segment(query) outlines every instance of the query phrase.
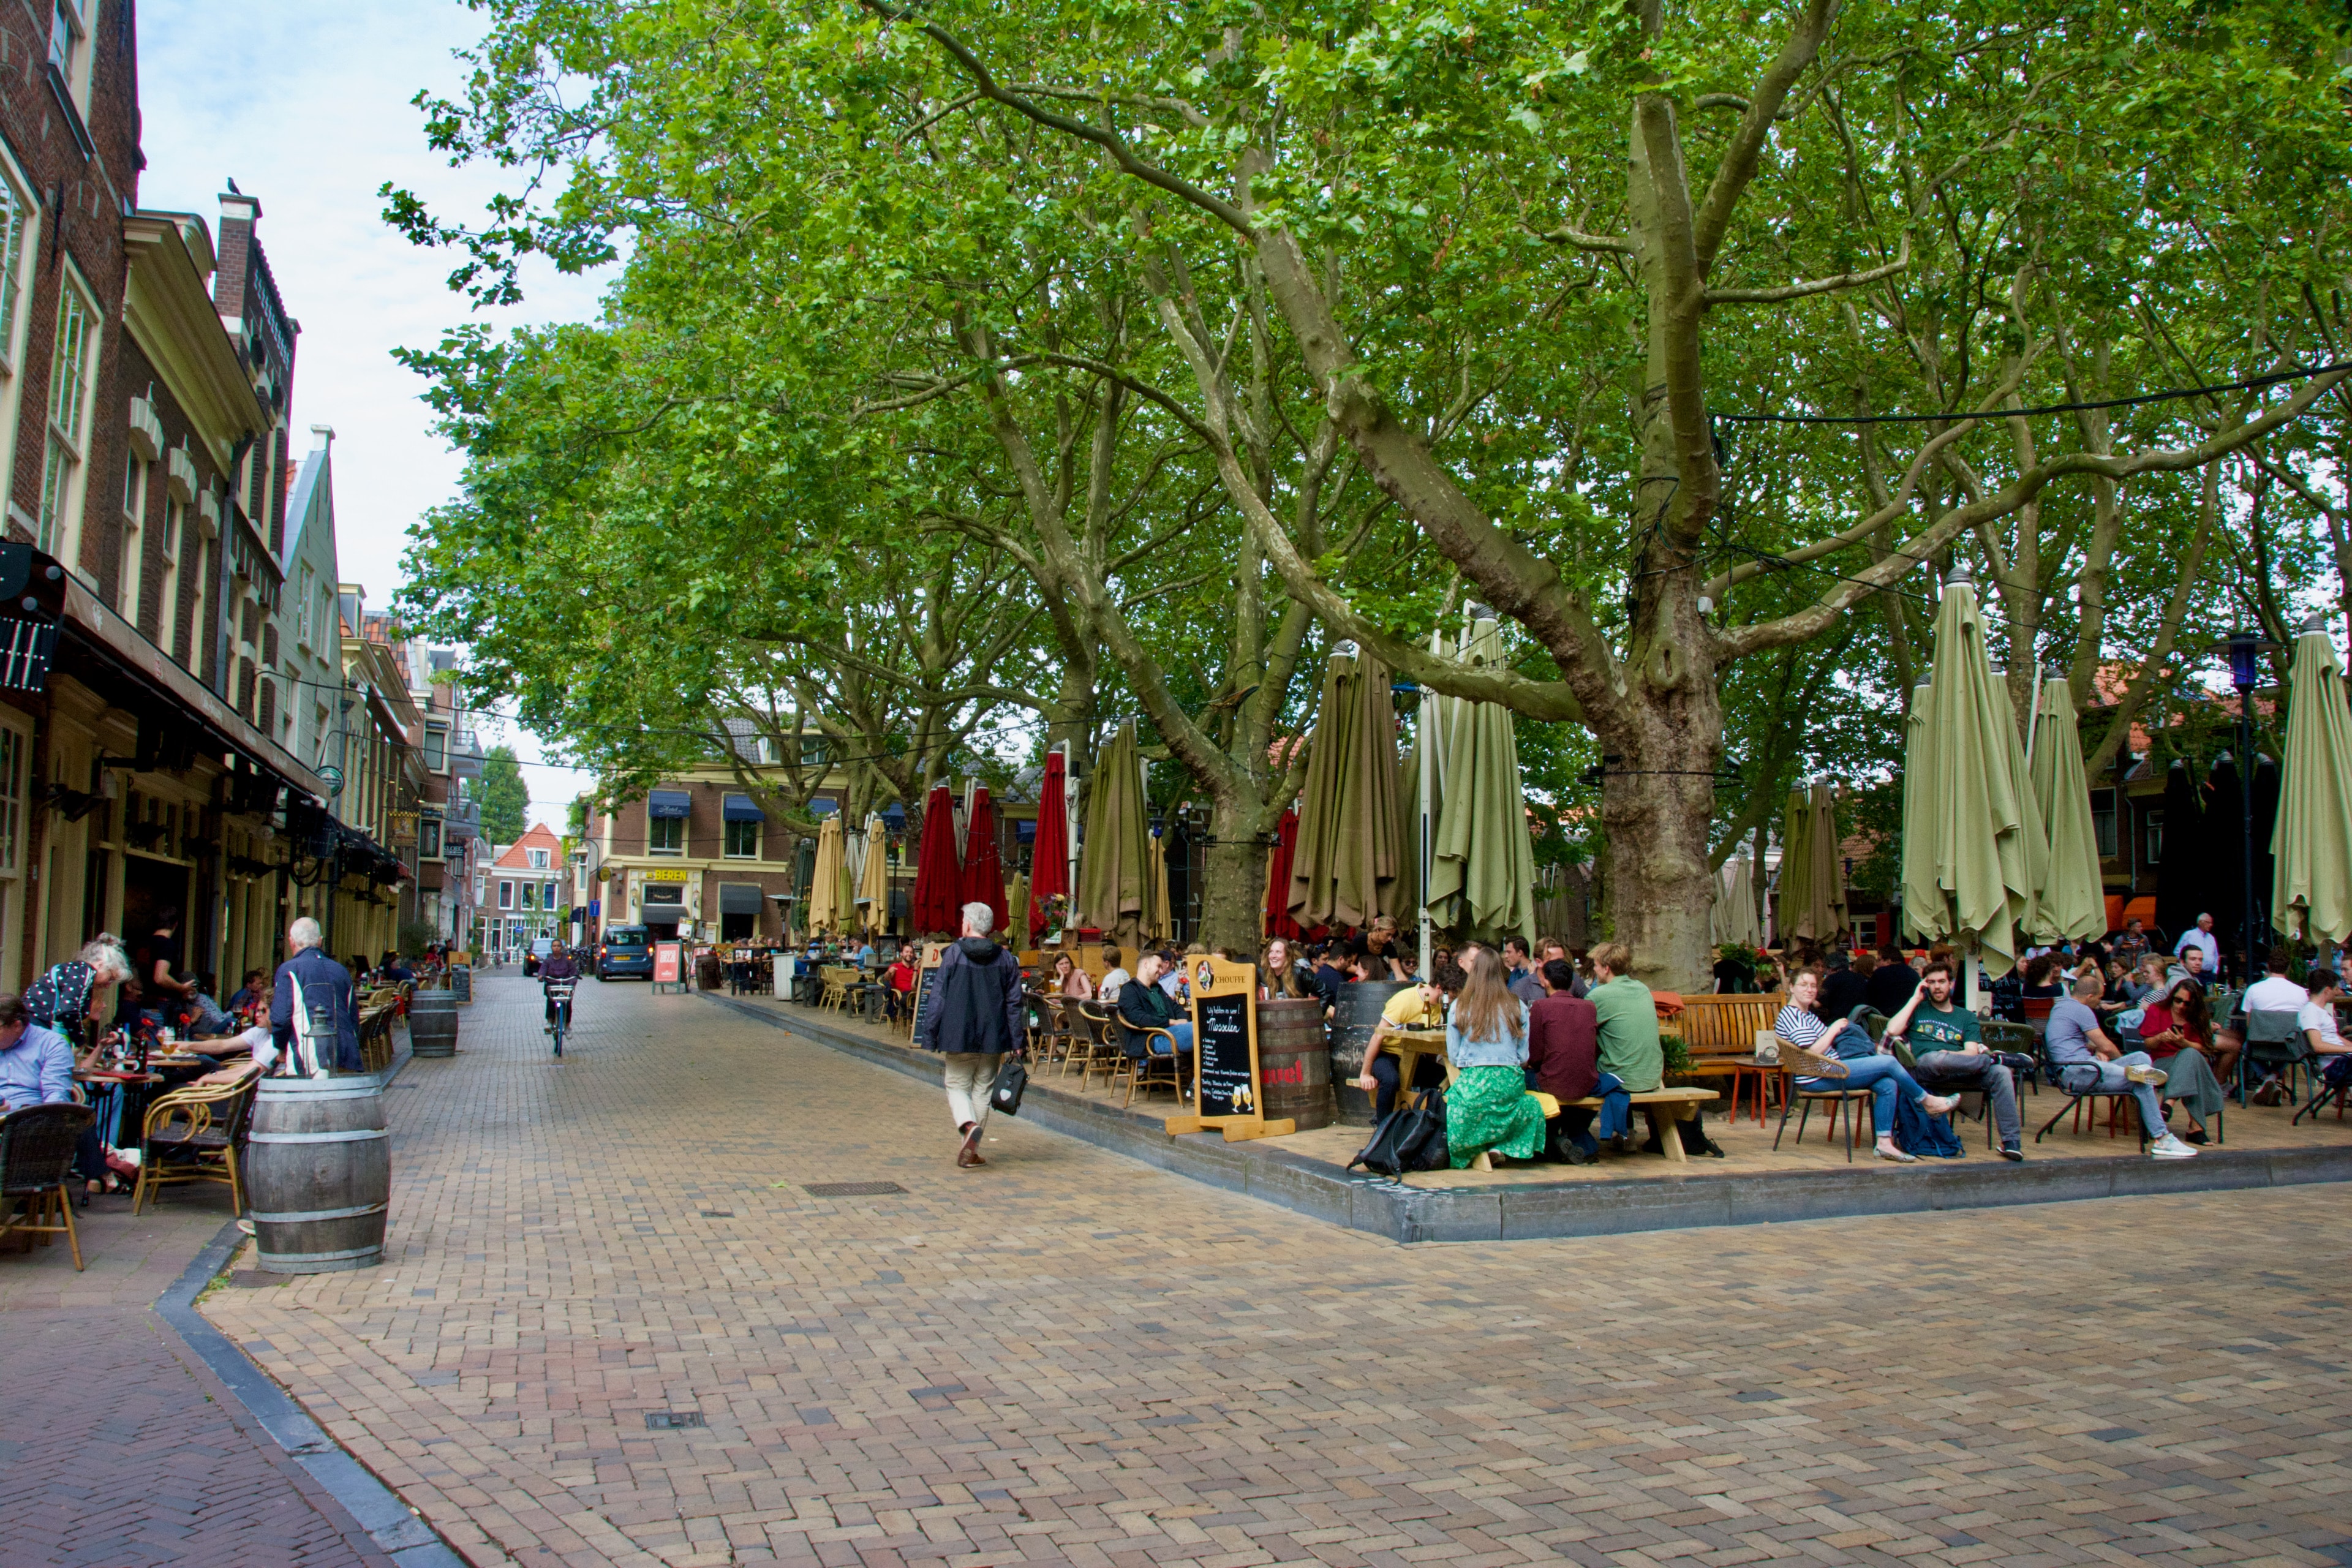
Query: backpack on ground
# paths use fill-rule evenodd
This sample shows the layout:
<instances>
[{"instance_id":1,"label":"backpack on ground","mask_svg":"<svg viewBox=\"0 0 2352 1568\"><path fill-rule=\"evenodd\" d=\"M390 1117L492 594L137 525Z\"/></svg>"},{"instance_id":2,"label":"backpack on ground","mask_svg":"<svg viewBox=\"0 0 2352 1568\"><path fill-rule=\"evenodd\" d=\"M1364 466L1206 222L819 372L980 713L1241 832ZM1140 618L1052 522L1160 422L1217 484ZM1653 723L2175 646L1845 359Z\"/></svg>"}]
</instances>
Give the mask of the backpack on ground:
<instances>
[{"instance_id":1,"label":"backpack on ground","mask_svg":"<svg viewBox=\"0 0 2352 1568\"><path fill-rule=\"evenodd\" d=\"M1396 1107L1378 1123L1367 1143L1347 1167L1349 1171L1361 1166L1375 1173L1393 1177L1411 1172L1445 1169L1451 1163L1445 1131L1445 1108L1443 1089L1423 1090L1415 1105Z\"/></svg>"}]
</instances>

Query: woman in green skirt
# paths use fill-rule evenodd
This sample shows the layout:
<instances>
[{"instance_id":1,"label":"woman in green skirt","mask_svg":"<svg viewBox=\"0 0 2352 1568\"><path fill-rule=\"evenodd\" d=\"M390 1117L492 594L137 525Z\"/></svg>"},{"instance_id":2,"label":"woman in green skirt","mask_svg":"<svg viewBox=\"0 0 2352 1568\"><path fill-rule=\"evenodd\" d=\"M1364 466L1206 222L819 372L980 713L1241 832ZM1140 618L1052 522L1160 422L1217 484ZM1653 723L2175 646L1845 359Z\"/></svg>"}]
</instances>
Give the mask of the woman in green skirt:
<instances>
[{"instance_id":1,"label":"woman in green skirt","mask_svg":"<svg viewBox=\"0 0 2352 1568\"><path fill-rule=\"evenodd\" d=\"M1453 1168L1494 1169L1494 1154L1524 1160L1534 1158L1543 1145L1544 1121L1538 1103L1527 1091L1524 1068L1528 1055L1524 1005L1508 989L1505 967L1497 952L1481 946L1473 961L1467 981L1447 1018L1447 1056L1457 1075L1446 1091L1448 1149Z\"/></svg>"}]
</instances>

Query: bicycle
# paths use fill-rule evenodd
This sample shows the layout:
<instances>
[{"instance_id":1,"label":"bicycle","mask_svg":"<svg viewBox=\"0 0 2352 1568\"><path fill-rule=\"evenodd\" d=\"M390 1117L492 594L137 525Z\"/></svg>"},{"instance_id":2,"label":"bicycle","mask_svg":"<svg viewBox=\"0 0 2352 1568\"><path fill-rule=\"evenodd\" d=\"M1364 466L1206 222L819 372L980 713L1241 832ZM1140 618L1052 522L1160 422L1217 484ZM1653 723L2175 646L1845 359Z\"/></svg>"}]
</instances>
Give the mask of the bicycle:
<instances>
[{"instance_id":1,"label":"bicycle","mask_svg":"<svg viewBox=\"0 0 2352 1568\"><path fill-rule=\"evenodd\" d=\"M553 1015L551 1028L553 1056L559 1058L563 1056L564 1038L569 1024L575 982L571 979L557 979L546 983L543 988L546 1000L552 1005Z\"/></svg>"}]
</instances>

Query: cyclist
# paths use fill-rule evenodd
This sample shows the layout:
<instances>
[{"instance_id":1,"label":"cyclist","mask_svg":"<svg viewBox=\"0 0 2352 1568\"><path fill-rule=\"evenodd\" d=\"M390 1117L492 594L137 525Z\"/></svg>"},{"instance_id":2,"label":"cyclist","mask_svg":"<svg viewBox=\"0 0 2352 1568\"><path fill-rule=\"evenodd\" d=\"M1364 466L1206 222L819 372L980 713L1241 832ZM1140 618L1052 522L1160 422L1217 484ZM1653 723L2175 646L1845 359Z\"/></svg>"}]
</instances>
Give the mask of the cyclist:
<instances>
[{"instance_id":1,"label":"cyclist","mask_svg":"<svg viewBox=\"0 0 2352 1568\"><path fill-rule=\"evenodd\" d=\"M552 1035L555 1030L557 1002L550 989L552 983L562 983L567 994L563 1003L567 1029L570 1022L571 1003L569 994L576 984L581 970L567 948L558 943L538 965L538 977L541 980L545 1003L545 1018L543 1032Z\"/></svg>"}]
</instances>

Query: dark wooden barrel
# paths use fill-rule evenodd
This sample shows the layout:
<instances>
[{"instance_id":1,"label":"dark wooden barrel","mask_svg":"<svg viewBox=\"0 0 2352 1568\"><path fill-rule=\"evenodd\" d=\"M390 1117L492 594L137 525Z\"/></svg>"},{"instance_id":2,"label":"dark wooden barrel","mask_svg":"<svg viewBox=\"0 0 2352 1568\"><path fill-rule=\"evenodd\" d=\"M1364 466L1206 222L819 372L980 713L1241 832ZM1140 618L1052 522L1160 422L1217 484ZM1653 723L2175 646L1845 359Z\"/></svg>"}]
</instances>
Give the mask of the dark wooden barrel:
<instances>
[{"instance_id":1,"label":"dark wooden barrel","mask_svg":"<svg viewBox=\"0 0 2352 1568\"><path fill-rule=\"evenodd\" d=\"M459 1029L458 999L454 993L446 991L418 991L410 1003L408 1021L413 1054L419 1058L446 1058L455 1056Z\"/></svg>"},{"instance_id":2,"label":"dark wooden barrel","mask_svg":"<svg viewBox=\"0 0 2352 1568\"><path fill-rule=\"evenodd\" d=\"M1268 1120L1292 1119L1300 1131L1328 1126L1336 1115L1331 1079L1331 1058L1319 999L1283 999L1260 1004L1257 1010L1257 1036L1264 1116Z\"/></svg>"},{"instance_id":3,"label":"dark wooden barrel","mask_svg":"<svg viewBox=\"0 0 2352 1568\"><path fill-rule=\"evenodd\" d=\"M373 1077L352 1076L263 1079L257 1094L244 1171L256 1228L258 1265L265 1270L295 1275L374 1267L382 1262L390 1187L389 1149L381 1086Z\"/></svg>"},{"instance_id":4,"label":"dark wooden barrel","mask_svg":"<svg viewBox=\"0 0 2352 1568\"><path fill-rule=\"evenodd\" d=\"M1330 1079L1334 1087L1339 1121L1348 1125L1370 1126L1373 1121L1374 1100L1370 1093L1356 1088L1353 1080L1360 1074L1367 1047L1389 999L1408 985L1392 982L1359 982L1340 985L1331 1028Z\"/></svg>"}]
</instances>

